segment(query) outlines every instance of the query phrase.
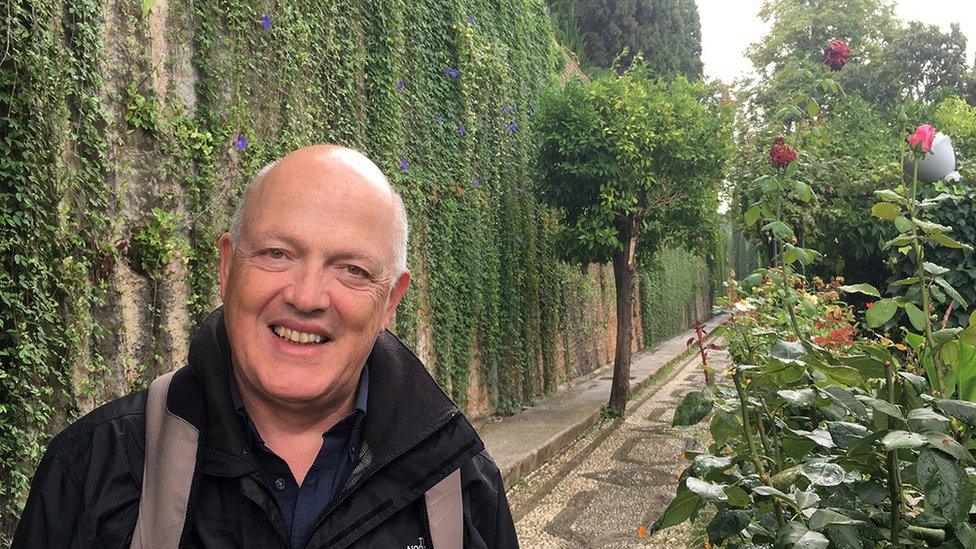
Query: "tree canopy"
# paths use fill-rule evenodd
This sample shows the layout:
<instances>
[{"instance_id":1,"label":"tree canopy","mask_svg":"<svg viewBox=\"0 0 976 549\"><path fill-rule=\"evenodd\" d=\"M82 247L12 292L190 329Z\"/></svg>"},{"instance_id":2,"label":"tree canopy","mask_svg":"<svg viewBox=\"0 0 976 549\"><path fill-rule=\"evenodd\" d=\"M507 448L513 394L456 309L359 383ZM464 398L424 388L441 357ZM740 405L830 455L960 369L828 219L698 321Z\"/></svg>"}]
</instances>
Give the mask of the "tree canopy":
<instances>
[{"instance_id":1,"label":"tree canopy","mask_svg":"<svg viewBox=\"0 0 976 549\"><path fill-rule=\"evenodd\" d=\"M586 62L599 67L610 68L621 53L626 51L618 68L621 72L627 67L637 54L642 52L646 65L656 75L673 75L682 74L692 79L700 78L703 70L701 59L701 31L698 11L694 0L586 0L573 10L579 10L579 28L582 38Z\"/></svg>"},{"instance_id":2,"label":"tree canopy","mask_svg":"<svg viewBox=\"0 0 976 549\"><path fill-rule=\"evenodd\" d=\"M562 236L562 250L567 259L582 264L613 261L617 303L617 338L613 384L610 405L616 412L623 413L627 401L630 354L631 312L636 256L650 257L665 241L691 247L711 240L717 221L718 194L730 145L730 112L711 99L705 86L680 76L670 82L644 77L644 67L638 62L622 75L610 73L586 85L575 81L551 90L542 97L539 129L542 178L538 187L541 198L564 213L565 230Z\"/></svg>"}]
</instances>

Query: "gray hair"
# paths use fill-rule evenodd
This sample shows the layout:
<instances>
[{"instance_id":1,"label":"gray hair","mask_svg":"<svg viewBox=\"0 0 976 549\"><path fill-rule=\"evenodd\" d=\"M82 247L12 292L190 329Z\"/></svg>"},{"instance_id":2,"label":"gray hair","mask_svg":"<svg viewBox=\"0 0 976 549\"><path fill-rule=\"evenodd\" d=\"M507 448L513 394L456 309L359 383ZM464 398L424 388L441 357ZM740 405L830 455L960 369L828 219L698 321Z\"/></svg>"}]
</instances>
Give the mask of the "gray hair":
<instances>
[{"instance_id":1,"label":"gray hair","mask_svg":"<svg viewBox=\"0 0 976 549\"><path fill-rule=\"evenodd\" d=\"M395 284L406 270L407 266L407 254L409 227L407 213L403 197L386 181L387 185L394 198L394 215L395 231L394 266L391 286ZM259 183L264 180L279 161L275 160L264 166L247 184L230 220L229 232L232 246L236 248L246 222L246 206L252 189Z\"/></svg>"}]
</instances>

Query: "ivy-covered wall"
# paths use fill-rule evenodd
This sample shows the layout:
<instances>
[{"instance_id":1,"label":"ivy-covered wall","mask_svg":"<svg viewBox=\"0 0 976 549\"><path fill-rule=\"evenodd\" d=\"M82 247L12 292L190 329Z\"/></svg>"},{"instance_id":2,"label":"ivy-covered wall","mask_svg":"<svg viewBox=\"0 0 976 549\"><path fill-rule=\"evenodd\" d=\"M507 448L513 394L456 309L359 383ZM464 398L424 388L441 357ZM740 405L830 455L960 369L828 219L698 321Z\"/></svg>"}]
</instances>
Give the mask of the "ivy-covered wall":
<instances>
[{"instance_id":1,"label":"ivy-covered wall","mask_svg":"<svg viewBox=\"0 0 976 549\"><path fill-rule=\"evenodd\" d=\"M420 354L445 390L473 415L513 412L567 380L610 361L613 349L613 278L606 267L592 266L585 274L554 259L555 215L532 199L536 172L532 106L539 91L561 64L543 0L307 0L295 2L254 2L247 0L14 0L6 4L8 45L0 62L0 362L0 546L10 532L35 464L52 433L98 404L138 387L183 362L191 326L216 305L216 241L245 181L267 162L309 143L337 142L366 151L387 174L407 202L411 225L410 265L415 282L396 317L395 330ZM641 279L642 301L635 309L649 343L683 328L694 292L708 292L703 261L668 251L660 270Z\"/></svg>"}]
</instances>

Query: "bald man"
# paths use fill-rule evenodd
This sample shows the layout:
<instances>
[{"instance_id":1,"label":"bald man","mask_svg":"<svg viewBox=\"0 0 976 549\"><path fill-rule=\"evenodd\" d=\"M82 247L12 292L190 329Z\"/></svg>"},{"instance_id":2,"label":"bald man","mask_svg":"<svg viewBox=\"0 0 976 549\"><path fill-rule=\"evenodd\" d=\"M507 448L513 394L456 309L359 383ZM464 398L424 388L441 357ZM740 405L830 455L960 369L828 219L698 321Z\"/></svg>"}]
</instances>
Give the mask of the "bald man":
<instances>
[{"instance_id":1,"label":"bald man","mask_svg":"<svg viewBox=\"0 0 976 549\"><path fill-rule=\"evenodd\" d=\"M444 549L518 546L500 475L474 430L413 354L386 329L411 280L406 265L407 219L403 204L380 170L361 153L338 146L315 146L297 150L263 169L251 182L220 243L220 307L194 333L187 366L154 382L152 388L108 403L69 426L52 441L36 473L27 505L15 536L14 547L362 547Z\"/></svg>"}]
</instances>

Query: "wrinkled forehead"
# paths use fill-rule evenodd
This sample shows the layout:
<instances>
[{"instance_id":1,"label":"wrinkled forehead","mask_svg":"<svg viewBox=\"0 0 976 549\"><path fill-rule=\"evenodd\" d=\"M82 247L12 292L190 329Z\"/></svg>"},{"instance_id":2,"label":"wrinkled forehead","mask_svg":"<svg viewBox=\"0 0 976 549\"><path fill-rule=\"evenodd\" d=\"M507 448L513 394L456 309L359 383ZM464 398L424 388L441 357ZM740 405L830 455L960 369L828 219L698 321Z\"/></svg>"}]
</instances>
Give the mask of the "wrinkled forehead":
<instances>
[{"instance_id":1,"label":"wrinkled forehead","mask_svg":"<svg viewBox=\"0 0 976 549\"><path fill-rule=\"evenodd\" d=\"M385 177L373 163L357 152L346 149L333 149L322 152L301 150L282 158L248 193L245 203L247 223L244 232L258 231L302 221L306 230L319 223L326 225L344 224L368 227L385 237L394 238L398 233L397 197Z\"/></svg>"}]
</instances>

